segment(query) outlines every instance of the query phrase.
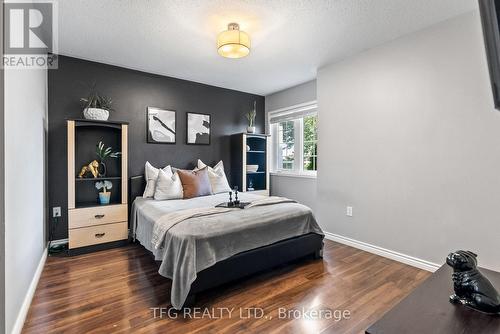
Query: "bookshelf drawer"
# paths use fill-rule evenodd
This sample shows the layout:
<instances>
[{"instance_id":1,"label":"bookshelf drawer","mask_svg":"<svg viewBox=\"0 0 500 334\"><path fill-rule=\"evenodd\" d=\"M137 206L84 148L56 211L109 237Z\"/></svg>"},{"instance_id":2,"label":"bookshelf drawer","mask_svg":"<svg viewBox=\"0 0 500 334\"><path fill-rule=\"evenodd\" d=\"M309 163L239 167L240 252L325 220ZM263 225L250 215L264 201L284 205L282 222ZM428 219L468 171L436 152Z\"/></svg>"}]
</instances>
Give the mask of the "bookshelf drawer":
<instances>
[{"instance_id":1,"label":"bookshelf drawer","mask_svg":"<svg viewBox=\"0 0 500 334\"><path fill-rule=\"evenodd\" d=\"M128 219L127 204L122 204L120 205L115 205L98 207L100 206L85 208L75 209L69 210L69 227L70 229L94 226L99 225L120 222L127 221Z\"/></svg>"},{"instance_id":2,"label":"bookshelf drawer","mask_svg":"<svg viewBox=\"0 0 500 334\"><path fill-rule=\"evenodd\" d=\"M110 242L114 241L123 240L128 238L128 222L119 222L121 223L116 223L73 229L69 229L69 247L70 249L87 246Z\"/></svg>"}]
</instances>

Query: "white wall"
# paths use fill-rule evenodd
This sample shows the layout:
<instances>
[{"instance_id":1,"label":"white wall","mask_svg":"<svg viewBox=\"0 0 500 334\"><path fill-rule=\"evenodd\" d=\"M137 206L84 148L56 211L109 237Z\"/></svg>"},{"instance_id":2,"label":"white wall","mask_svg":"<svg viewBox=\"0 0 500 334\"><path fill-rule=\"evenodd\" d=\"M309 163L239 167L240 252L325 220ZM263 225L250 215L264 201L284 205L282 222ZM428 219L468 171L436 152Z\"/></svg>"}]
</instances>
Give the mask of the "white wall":
<instances>
[{"instance_id":1,"label":"white wall","mask_svg":"<svg viewBox=\"0 0 500 334\"><path fill-rule=\"evenodd\" d=\"M316 100L316 93L317 89L316 85L316 80L312 80L296 86L265 96L265 108L266 112L267 112L287 107L299 104Z\"/></svg>"},{"instance_id":2,"label":"white wall","mask_svg":"<svg viewBox=\"0 0 500 334\"><path fill-rule=\"evenodd\" d=\"M271 175L271 194L274 196L281 196L296 200L298 202L310 207L315 214L316 212L316 199L317 185L316 178L281 175Z\"/></svg>"},{"instance_id":3,"label":"white wall","mask_svg":"<svg viewBox=\"0 0 500 334\"><path fill-rule=\"evenodd\" d=\"M27 311L25 300L29 303L32 290L32 282L45 251L45 226L44 222L45 192L44 187L45 173L45 163L44 159L46 128L47 102L47 70L6 70L5 75L5 226L6 241L5 246L6 333L17 332Z\"/></svg>"},{"instance_id":4,"label":"white wall","mask_svg":"<svg viewBox=\"0 0 500 334\"><path fill-rule=\"evenodd\" d=\"M272 195L288 197L308 206L315 212L316 207L316 178L307 178L290 176L276 175L271 175L270 181L271 191ZM268 112L288 107L299 104L316 100L316 79L267 96L265 97L266 123L266 132L269 133L268 126Z\"/></svg>"},{"instance_id":5,"label":"white wall","mask_svg":"<svg viewBox=\"0 0 500 334\"><path fill-rule=\"evenodd\" d=\"M436 263L442 264L447 254L454 249L469 249L478 253L480 265L500 270L499 246L500 242L500 229L498 225L500 214L500 111L494 111L478 11L464 15L321 69L318 74L319 135L318 210L321 224L327 231ZM346 217L345 211L348 204L354 207L352 218Z\"/></svg>"},{"instance_id":6,"label":"white wall","mask_svg":"<svg viewBox=\"0 0 500 334\"><path fill-rule=\"evenodd\" d=\"M5 175L0 173L0 325L0 334L5 334L5 266L5 236L4 191L4 185ZM4 169L4 73L3 68L0 71L0 171ZM0 52L3 58L3 24L0 24ZM3 17L3 6L0 6L0 17Z\"/></svg>"}]
</instances>

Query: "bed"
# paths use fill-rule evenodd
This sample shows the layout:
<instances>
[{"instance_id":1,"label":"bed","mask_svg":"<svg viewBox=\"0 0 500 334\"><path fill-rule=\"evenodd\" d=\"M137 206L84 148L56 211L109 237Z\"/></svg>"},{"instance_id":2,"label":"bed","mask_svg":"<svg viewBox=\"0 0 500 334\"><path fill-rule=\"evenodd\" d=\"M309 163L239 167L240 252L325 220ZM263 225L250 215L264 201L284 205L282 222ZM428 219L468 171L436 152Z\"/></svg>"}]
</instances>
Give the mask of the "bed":
<instances>
[{"instance_id":1,"label":"bed","mask_svg":"<svg viewBox=\"0 0 500 334\"><path fill-rule=\"evenodd\" d=\"M155 259L160 262L159 274L172 280L171 295L171 305L177 309L191 305L195 302L196 293L281 264L307 256L317 258L322 257L323 233L309 208L298 203L286 201L244 209L233 209L199 217L192 217L171 226L165 231L162 238L158 238L158 226L178 213L213 208L218 204L227 201L227 194L219 194L188 199L157 201L140 197L144 187L144 178L140 176L131 178L130 183L132 205L131 214L131 228L134 239L152 253ZM258 203L266 200L261 196L250 193L240 193L241 201Z\"/></svg>"}]
</instances>

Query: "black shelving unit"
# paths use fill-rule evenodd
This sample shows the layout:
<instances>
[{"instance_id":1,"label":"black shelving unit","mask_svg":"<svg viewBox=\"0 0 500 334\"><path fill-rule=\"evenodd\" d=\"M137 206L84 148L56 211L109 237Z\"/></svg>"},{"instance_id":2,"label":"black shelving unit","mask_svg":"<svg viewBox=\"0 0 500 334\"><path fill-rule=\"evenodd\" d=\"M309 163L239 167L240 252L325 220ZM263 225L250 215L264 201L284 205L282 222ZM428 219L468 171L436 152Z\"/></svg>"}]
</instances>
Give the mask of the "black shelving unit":
<instances>
[{"instance_id":1,"label":"black shelving unit","mask_svg":"<svg viewBox=\"0 0 500 334\"><path fill-rule=\"evenodd\" d=\"M76 178L76 182L90 181L94 181L94 182L98 181L107 180L121 180L121 176L116 176L112 177L102 177L92 178L88 177L84 178Z\"/></svg>"},{"instance_id":2,"label":"black shelving unit","mask_svg":"<svg viewBox=\"0 0 500 334\"><path fill-rule=\"evenodd\" d=\"M75 175L77 175L82 167L97 158L96 153L96 145L100 140L104 143L106 147L112 147L114 151L122 151L122 127L123 123L106 122L91 120L74 120L75 130L75 144L74 163ZM111 177L92 178L88 177L84 178L75 177L75 208L83 207L87 207L87 203L94 201L98 205L98 191L95 187L95 182L102 180L109 180L112 184L110 205L122 203L121 193L122 181L122 162L119 157L118 159L108 159L106 162L107 175Z\"/></svg>"},{"instance_id":3,"label":"black shelving unit","mask_svg":"<svg viewBox=\"0 0 500 334\"><path fill-rule=\"evenodd\" d=\"M252 191L264 195L269 195L269 156L268 158L269 135L257 134L240 133L231 136L231 146L232 168L231 173L233 186L237 186L242 192ZM256 172L247 171L247 165L259 165Z\"/></svg>"}]
</instances>

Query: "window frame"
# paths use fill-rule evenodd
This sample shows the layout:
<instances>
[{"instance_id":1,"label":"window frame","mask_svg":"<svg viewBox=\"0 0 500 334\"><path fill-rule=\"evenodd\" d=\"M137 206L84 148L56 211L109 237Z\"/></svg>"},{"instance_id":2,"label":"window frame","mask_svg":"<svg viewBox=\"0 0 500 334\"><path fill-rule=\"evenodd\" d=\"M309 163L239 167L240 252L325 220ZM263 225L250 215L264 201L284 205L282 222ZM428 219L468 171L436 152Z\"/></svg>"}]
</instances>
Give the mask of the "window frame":
<instances>
[{"instance_id":1,"label":"window frame","mask_svg":"<svg viewBox=\"0 0 500 334\"><path fill-rule=\"evenodd\" d=\"M296 154L297 132L297 125L294 119L289 121L283 121L285 122L289 122L293 121L293 130L294 136L293 140L294 150L294 158L292 164L293 169L287 169L282 167L283 166L283 156L281 155L276 154L274 158L276 162L275 167L277 168L272 168L278 170L278 165L279 166L281 166L280 170L286 172L293 172L296 168L297 163ZM273 146L277 152L282 150L279 146L285 143L280 143L279 138L280 137L279 132L279 128L276 122L276 124L271 125L275 127L276 136L276 140L272 139L273 143Z\"/></svg>"},{"instance_id":2,"label":"window frame","mask_svg":"<svg viewBox=\"0 0 500 334\"><path fill-rule=\"evenodd\" d=\"M301 161L301 165L302 173L308 174L312 174L316 175L317 171L318 148L316 145L316 154L314 155L316 158L316 170L304 170L304 142L305 144L304 137L304 127L303 129L304 118L311 116L316 116L316 122L318 122L318 118L317 108L315 114L312 114L304 116L300 119L302 128L301 129L301 158L300 156ZM316 136L315 140L317 146L318 144L318 131L316 131Z\"/></svg>"},{"instance_id":3,"label":"window frame","mask_svg":"<svg viewBox=\"0 0 500 334\"><path fill-rule=\"evenodd\" d=\"M309 116L314 115L318 118L318 109L316 100L305 103L268 112L268 124L271 136L271 174L276 175L306 177L315 178L317 174L317 170L313 171L304 169L304 139L303 118ZM283 116L290 115L292 118L294 114L297 114L297 118L288 119L294 122L294 169L287 169L279 168L280 164L279 153L278 124L282 122L271 123L271 118L274 116ZM316 141L318 141L319 137L318 133L316 133ZM316 152L316 156L318 156L318 152Z\"/></svg>"}]
</instances>

